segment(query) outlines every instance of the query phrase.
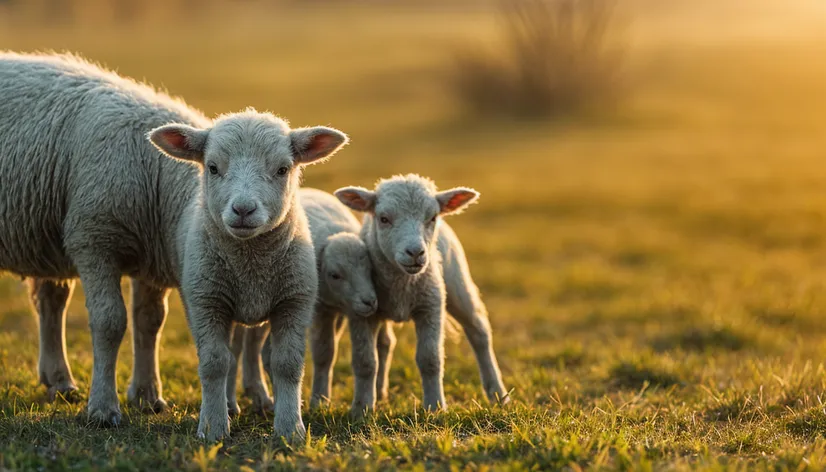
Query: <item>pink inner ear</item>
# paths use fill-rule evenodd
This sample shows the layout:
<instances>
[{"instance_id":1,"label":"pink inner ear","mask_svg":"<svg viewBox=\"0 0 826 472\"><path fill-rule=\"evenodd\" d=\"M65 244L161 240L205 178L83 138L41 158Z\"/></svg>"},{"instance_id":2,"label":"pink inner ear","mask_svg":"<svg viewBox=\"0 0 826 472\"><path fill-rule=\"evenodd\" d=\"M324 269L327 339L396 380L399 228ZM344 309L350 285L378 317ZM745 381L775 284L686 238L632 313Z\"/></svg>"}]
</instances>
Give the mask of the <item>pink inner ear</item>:
<instances>
[{"instance_id":1,"label":"pink inner ear","mask_svg":"<svg viewBox=\"0 0 826 472\"><path fill-rule=\"evenodd\" d=\"M472 199L474 195L469 192L462 192L454 194L444 205L446 211L453 211L460 207L465 203Z\"/></svg>"},{"instance_id":2,"label":"pink inner ear","mask_svg":"<svg viewBox=\"0 0 826 472\"><path fill-rule=\"evenodd\" d=\"M182 134L176 131L168 131L163 133L163 137L170 147L178 149L187 149L188 145L186 137Z\"/></svg>"},{"instance_id":3,"label":"pink inner ear","mask_svg":"<svg viewBox=\"0 0 826 472\"><path fill-rule=\"evenodd\" d=\"M341 189L335 192L335 196L345 205L354 210L364 212L371 210L372 203L371 199L367 198L358 191Z\"/></svg>"},{"instance_id":4,"label":"pink inner ear","mask_svg":"<svg viewBox=\"0 0 826 472\"><path fill-rule=\"evenodd\" d=\"M366 203L362 197L356 193L345 193L344 196L348 203L357 208L364 208L366 205Z\"/></svg>"},{"instance_id":5,"label":"pink inner ear","mask_svg":"<svg viewBox=\"0 0 826 472\"><path fill-rule=\"evenodd\" d=\"M314 157L314 156L325 153L328 149L332 147L334 143L334 138L328 134L320 134L313 136L307 150L307 154Z\"/></svg>"}]
</instances>

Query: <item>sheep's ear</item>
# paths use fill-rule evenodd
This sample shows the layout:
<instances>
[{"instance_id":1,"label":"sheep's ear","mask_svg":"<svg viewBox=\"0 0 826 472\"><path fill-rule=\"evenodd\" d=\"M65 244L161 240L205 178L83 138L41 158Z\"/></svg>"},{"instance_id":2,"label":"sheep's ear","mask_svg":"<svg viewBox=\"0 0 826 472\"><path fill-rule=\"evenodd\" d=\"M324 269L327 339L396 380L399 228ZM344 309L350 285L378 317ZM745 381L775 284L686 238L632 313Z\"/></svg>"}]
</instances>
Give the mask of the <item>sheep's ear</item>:
<instances>
[{"instance_id":1,"label":"sheep's ear","mask_svg":"<svg viewBox=\"0 0 826 472\"><path fill-rule=\"evenodd\" d=\"M376 193L361 187L345 187L334 192L335 196L346 206L354 210L362 212L371 212L375 208L376 198Z\"/></svg>"},{"instance_id":2,"label":"sheep's ear","mask_svg":"<svg viewBox=\"0 0 826 472\"><path fill-rule=\"evenodd\" d=\"M293 129L290 133L290 137L294 153L294 159L296 163L305 165L318 162L331 156L347 143L349 140L348 136L340 131L329 127L317 126L317 127Z\"/></svg>"},{"instance_id":3,"label":"sheep's ear","mask_svg":"<svg viewBox=\"0 0 826 472\"><path fill-rule=\"evenodd\" d=\"M435 195L440 207L440 214L444 215L461 213L467 206L475 202L478 198L480 194L475 190L468 188L461 187L440 192Z\"/></svg>"},{"instance_id":4,"label":"sheep's ear","mask_svg":"<svg viewBox=\"0 0 826 472\"><path fill-rule=\"evenodd\" d=\"M162 126L151 131L148 136L149 140L162 152L167 155L174 158L201 163L203 163L204 151L209 131L181 124L171 124Z\"/></svg>"}]
</instances>

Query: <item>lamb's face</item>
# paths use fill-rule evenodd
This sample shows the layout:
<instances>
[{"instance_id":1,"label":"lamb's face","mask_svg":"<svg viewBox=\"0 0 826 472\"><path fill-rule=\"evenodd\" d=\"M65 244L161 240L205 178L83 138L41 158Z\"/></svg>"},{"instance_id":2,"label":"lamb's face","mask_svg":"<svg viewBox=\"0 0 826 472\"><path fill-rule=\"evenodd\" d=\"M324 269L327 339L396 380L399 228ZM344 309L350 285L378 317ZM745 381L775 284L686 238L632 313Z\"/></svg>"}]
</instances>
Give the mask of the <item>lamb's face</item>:
<instances>
[{"instance_id":1,"label":"lamb's face","mask_svg":"<svg viewBox=\"0 0 826 472\"><path fill-rule=\"evenodd\" d=\"M343 233L331 237L321 255L319 280L322 286L320 292L326 303L333 305L348 315L369 316L375 313L377 306L377 298L375 288L372 281L372 267L366 245L357 235Z\"/></svg>"},{"instance_id":2,"label":"lamb's face","mask_svg":"<svg viewBox=\"0 0 826 472\"><path fill-rule=\"evenodd\" d=\"M149 137L153 144L170 157L195 162L203 167L203 200L210 219L219 227L235 238L244 240L266 233L282 223L294 203L303 165L323 161L347 143L347 136L339 131L325 127L290 129L285 121L270 114L248 110L241 113L226 115L217 119L211 128L201 129L179 124L166 125L152 131Z\"/></svg>"},{"instance_id":3,"label":"lamb's face","mask_svg":"<svg viewBox=\"0 0 826 472\"><path fill-rule=\"evenodd\" d=\"M204 198L210 217L231 235L239 239L248 239L269 231L282 222L292 205L299 185L301 167L294 162L288 126L280 120L248 119L225 119L217 122L210 133L204 155Z\"/></svg>"},{"instance_id":4,"label":"lamb's face","mask_svg":"<svg viewBox=\"0 0 826 472\"><path fill-rule=\"evenodd\" d=\"M434 193L419 182L413 181L385 182L379 185L376 190L377 198L372 222L380 249L387 259L394 262L400 270L412 275L419 274L425 270L430 260L430 255L434 245L436 228L440 210Z\"/></svg>"},{"instance_id":5,"label":"lamb's face","mask_svg":"<svg viewBox=\"0 0 826 472\"><path fill-rule=\"evenodd\" d=\"M478 193L472 189L460 188L438 192L433 181L413 174L380 181L374 192L358 187L349 187L338 190L335 194L344 204L353 209L370 213L372 217L366 219L365 223L385 258L406 274L416 275L425 271L435 250L436 232L440 216L460 212L467 205L476 200Z\"/></svg>"}]
</instances>

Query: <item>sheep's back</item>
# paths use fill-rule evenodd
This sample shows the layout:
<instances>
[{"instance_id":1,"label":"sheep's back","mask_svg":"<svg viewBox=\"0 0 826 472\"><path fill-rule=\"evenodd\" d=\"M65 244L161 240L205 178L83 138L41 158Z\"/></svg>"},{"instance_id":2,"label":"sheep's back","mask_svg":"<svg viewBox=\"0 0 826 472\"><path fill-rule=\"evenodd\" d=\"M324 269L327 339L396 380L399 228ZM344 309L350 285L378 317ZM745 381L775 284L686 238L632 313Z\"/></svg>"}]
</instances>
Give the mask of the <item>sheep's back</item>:
<instances>
[{"instance_id":1,"label":"sheep's back","mask_svg":"<svg viewBox=\"0 0 826 472\"><path fill-rule=\"evenodd\" d=\"M342 232L348 232L358 235L361 229L361 225L349 209L345 206L334 196L321 190L310 188L302 188L299 192L299 199L307 217L314 247L318 254L318 250L329 237Z\"/></svg>"},{"instance_id":2,"label":"sheep's back","mask_svg":"<svg viewBox=\"0 0 826 472\"><path fill-rule=\"evenodd\" d=\"M77 274L73 255L82 251L111 252L125 273L153 272L148 267L166 256L165 212L187 203L186 196L197 186L196 171L185 164L172 162L152 148L144 136L150 129L172 121L202 123L207 121L181 103L153 90L70 56L47 56L0 53L0 215L0 268L28 276L51 277L72 277ZM174 193L181 193L181 202L167 191L171 182L179 183ZM167 262L154 272L169 271Z\"/></svg>"}]
</instances>

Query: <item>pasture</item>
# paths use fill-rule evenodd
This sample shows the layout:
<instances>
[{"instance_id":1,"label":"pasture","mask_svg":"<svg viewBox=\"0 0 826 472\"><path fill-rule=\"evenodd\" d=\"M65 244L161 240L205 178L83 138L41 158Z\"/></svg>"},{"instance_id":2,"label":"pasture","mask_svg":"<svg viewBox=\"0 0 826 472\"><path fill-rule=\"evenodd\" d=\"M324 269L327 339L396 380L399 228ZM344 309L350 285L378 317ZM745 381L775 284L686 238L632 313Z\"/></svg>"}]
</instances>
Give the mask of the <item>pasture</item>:
<instances>
[{"instance_id":1,"label":"pasture","mask_svg":"<svg viewBox=\"0 0 826 472\"><path fill-rule=\"evenodd\" d=\"M504 408L486 404L471 349L460 333L447 343L445 386L450 412L433 415L422 411L412 325L396 329L399 341L390 376L390 399L366 420L350 421L347 411L353 393L347 336L335 368L333 407L320 411L304 410L311 436L304 446L291 448L270 437L273 419L244 414L232 423L232 437L216 448L195 439L200 396L195 350L177 294L172 295L161 348L161 374L171 411L150 417L124 405L131 367L130 332L121 347L118 382L127 425L114 429L86 428L83 410L91 378L91 343L82 293L76 291L68 315L68 355L82 394L79 402L48 402L37 376L37 324L19 277L0 277L0 470L35 469L209 470L360 469L523 470L534 469L721 469L822 470L826 463L826 7L818 1L635 1L623 3L628 41L624 66L626 93L610 110L543 121L518 121L467 114L445 85L455 45L494 40L497 23L492 9L477 5L321 3L310 8L237 2L190 17L156 11L135 23L110 24L91 14L67 24L41 24L5 17L0 25L0 48L14 50L69 50L164 89L212 115L251 106L280 114L296 125L329 124L349 133L353 142L328 163L307 169L304 184L330 191L346 185L372 186L376 178L414 171L433 178L441 188L465 184L482 192L480 204L449 220L465 244L472 271L490 311L497 354L514 402ZM303 398L309 399L309 364Z\"/></svg>"}]
</instances>

